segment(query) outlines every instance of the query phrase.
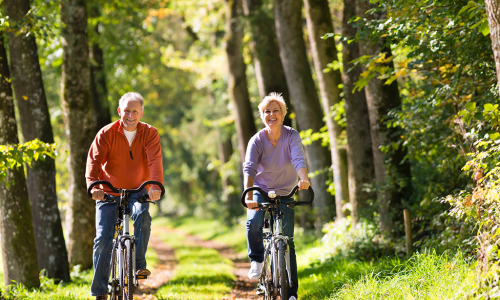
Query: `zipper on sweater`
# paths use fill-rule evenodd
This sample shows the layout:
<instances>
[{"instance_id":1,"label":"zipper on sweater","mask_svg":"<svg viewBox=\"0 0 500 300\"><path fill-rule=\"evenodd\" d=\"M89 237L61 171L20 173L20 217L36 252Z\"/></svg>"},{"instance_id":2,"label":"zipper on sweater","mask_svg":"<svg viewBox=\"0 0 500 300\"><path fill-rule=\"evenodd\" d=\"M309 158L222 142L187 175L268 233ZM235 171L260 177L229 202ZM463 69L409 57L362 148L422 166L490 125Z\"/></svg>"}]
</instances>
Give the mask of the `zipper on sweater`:
<instances>
[{"instance_id":1,"label":"zipper on sweater","mask_svg":"<svg viewBox=\"0 0 500 300\"><path fill-rule=\"evenodd\" d=\"M133 160L134 159L132 154L131 147L129 147L129 151L131 159Z\"/></svg>"}]
</instances>

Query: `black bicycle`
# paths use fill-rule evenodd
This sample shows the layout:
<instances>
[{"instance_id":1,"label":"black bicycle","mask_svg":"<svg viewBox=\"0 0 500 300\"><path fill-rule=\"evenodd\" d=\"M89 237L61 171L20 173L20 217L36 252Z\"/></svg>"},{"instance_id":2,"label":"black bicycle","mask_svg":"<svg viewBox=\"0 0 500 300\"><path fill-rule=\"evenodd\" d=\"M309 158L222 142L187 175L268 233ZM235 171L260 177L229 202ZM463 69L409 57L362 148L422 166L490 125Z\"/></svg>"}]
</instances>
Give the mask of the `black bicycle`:
<instances>
[{"instance_id":1,"label":"black bicycle","mask_svg":"<svg viewBox=\"0 0 500 300\"><path fill-rule=\"evenodd\" d=\"M128 207L129 201L129 196L142 191L144 187L151 184L159 186L161 190L161 197L165 192L163 185L157 181L149 181L143 182L137 189L116 189L110 182L101 180L93 182L88 189L88 195L92 196L92 190L95 185L105 185L109 187L112 192L120 194L117 196L105 194L104 199L105 202L118 203L118 216L115 228L110 269L110 276L108 284L109 292L111 300L133 300L133 287L138 285L138 279L147 279L147 276L136 275L135 254L136 241L135 236L129 234L129 221L132 210ZM148 193L136 199L141 203L148 202Z\"/></svg>"},{"instance_id":2,"label":"black bicycle","mask_svg":"<svg viewBox=\"0 0 500 300\"><path fill-rule=\"evenodd\" d=\"M256 190L265 198L267 202L260 203L258 207L265 210L269 215L269 219L265 219L264 228L270 228L269 232L264 232L264 244L265 248L263 266L262 272L258 282L257 290L257 294L262 295L264 300L276 300L279 295L282 300L288 300L288 288L292 286L290 267L290 253L288 248L289 244L288 237L283 235L282 221L284 214L280 209L281 204L285 205L292 208L296 206L304 206L312 203L314 199L314 190L309 186L310 199L306 201L281 202L281 200L293 197L299 188L296 185L289 194L283 196L277 195L273 190L267 193L258 187L251 187L245 190L241 197L241 203L246 208L245 198L246 194L251 191ZM268 222L270 218L273 222Z\"/></svg>"}]
</instances>

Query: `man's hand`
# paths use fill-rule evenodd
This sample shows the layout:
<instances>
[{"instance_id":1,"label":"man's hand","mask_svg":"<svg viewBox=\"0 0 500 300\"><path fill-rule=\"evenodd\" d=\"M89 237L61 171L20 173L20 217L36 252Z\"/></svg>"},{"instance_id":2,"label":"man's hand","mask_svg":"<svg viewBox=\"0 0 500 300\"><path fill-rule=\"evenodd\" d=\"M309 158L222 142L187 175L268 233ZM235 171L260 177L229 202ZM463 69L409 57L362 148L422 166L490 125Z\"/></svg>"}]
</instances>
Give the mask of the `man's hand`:
<instances>
[{"instance_id":1,"label":"man's hand","mask_svg":"<svg viewBox=\"0 0 500 300\"><path fill-rule=\"evenodd\" d=\"M93 190L92 193L92 199L96 201L102 201L104 198L104 191L100 190Z\"/></svg>"},{"instance_id":2,"label":"man's hand","mask_svg":"<svg viewBox=\"0 0 500 300\"><path fill-rule=\"evenodd\" d=\"M152 201L156 201L160 199L161 192L160 190L150 189L148 193L149 195L149 199Z\"/></svg>"}]
</instances>

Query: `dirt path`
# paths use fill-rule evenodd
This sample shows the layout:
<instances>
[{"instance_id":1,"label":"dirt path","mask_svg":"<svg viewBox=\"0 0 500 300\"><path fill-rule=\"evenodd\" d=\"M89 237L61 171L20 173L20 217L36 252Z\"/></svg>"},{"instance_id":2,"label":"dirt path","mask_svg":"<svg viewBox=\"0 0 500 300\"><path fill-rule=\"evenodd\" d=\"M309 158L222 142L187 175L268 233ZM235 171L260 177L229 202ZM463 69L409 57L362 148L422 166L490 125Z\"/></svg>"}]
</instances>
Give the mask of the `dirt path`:
<instances>
[{"instance_id":1,"label":"dirt path","mask_svg":"<svg viewBox=\"0 0 500 300\"><path fill-rule=\"evenodd\" d=\"M152 232L149 244L149 247L154 249L157 253L158 257L158 262L156 266L152 271L152 275L146 280L141 281L138 293L134 295L134 300L157 300L155 294L159 287L167 283L172 275L176 265L174 250L162 241L158 235ZM229 295L220 300L247 300L262 299L255 294L256 280L248 279L247 274L250 264L248 259L239 257L231 248L213 241L204 241L190 235L185 236L197 245L202 247L214 249L220 252L221 256L229 258L233 261L234 273L236 278L234 287ZM162 227L160 232L168 234L169 231L178 231L170 228Z\"/></svg>"},{"instance_id":2,"label":"dirt path","mask_svg":"<svg viewBox=\"0 0 500 300\"><path fill-rule=\"evenodd\" d=\"M154 295L161 285L166 284L172 275L176 265L174 250L160 239L161 238L153 232L150 238L148 247L152 248L156 251L158 258L158 263L152 271L151 276L146 280L141 280L140 283L139 289L134 296L134 300L150 300L157 299L155 295ZM167 231L172 229L161 229Z\"/></svg>"}]
</instances>

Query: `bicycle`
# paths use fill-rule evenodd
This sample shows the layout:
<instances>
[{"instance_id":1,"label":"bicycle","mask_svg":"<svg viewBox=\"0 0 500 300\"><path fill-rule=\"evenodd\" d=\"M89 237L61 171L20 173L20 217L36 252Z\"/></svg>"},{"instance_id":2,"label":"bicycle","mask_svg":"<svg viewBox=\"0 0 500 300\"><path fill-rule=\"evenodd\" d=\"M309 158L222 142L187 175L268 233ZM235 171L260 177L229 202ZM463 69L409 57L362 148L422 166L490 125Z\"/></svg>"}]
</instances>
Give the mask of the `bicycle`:
<instances>
[{"instance_id":1,"label":"bicycle","mask_svg":"<svg viewBox=\"0 0 500 300\"><path fill-rule=\"evenodd\" d=\"M138 280L143 279L147 279L147 276L136 275L135 254L136 241L134 236L129 234L129 222L131 211L128 206L129 202L129 196L142 191L145 186L151 184L159 186L161 190L161 197L165 192L163 185L157 181L146 181L141 184L139 188L133 189L116 189L109 181L100 180L92 183L88 189L88 195L92 196L92 190L95 185L105 185L109 187L111 191L121 196L116 196L105 194L103 201L113 203L118 201L118 217L116 222L115 229L110 267L110 278L108 284L109 292L111 300L133 300L133 287L138 285ZM148 202L148 193L136 199L141 203Z\"/></svg>"},{"instance_id":2,"label":"bicycle","mask_svg":"<svg viewBox=\"0 0 500 300\"><path fill-rule=\"evenodd\" d=\"M245 190L241 197L241 203L246 208L245 197L247 193L254 190L258 191L268 202L260 203L258 207L265 210L269 215L269 219L265 219L264 228L269 228L269 232L264 232L264 260L262 266L263 269L257 285L257 294L264 296L263 300L276 300L279 295L281 300L287 300L288 288L292 286L292 282L290 270L290 254L288 250L289 238L283 235L282 221L284 214L280 209L281 203L291 208L298 206L304 206L310 204L314 201L314 190L309 186L310 199L307 201L295 201L282 203L281 200L293 197L298 189L296 185L289 194L283 196L277 195L273 190L267 193L258 187L251 187ZM268 222L270 218L273 222Z\"/></svg>"}]
</instances>

